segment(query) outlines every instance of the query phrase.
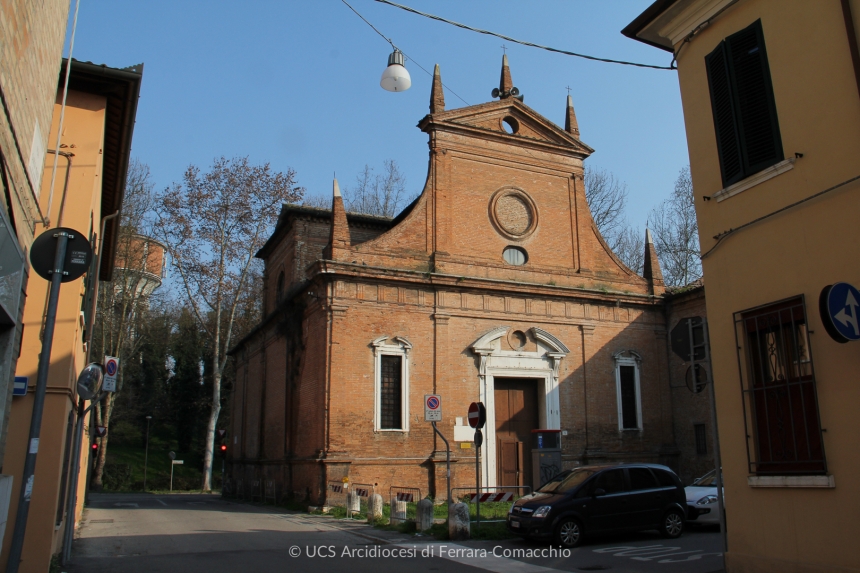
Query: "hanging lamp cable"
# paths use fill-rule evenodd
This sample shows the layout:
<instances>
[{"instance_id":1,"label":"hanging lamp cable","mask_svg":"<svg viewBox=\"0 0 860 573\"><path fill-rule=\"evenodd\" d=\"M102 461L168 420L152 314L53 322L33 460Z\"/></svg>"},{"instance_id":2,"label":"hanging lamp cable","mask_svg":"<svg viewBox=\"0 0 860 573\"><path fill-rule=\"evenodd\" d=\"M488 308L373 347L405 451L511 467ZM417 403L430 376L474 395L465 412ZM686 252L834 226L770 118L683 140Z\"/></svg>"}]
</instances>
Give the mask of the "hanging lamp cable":
<instances>
[{"instance_id":1,"label":"hanging lamp cable","mask_svg":"<svg viewBox=\"0 0 860 573\"><path fill-rule=\"evenodd\" d=\"M408 59L414 63L423 71L432 78L433 74L423 67L413 58L409 56L394 44L391 39L387 37L383 34L356 10L345 0L341 0L344 4L381 37L390 44L392 48L400 52ZM443 87L468 106L471 105L443 82Z\"/></svg>"},{"instance_id":2,"label":"hanging lamp cable","mask_svg":"<svg viewBox=\"0 0 860 573\"><path fill-rule=\"evenodd\" d=\"M419 11L410 7L395 3L388 0L375 0L375 1L395 7L431 19L461 28L469 31L492 36L523 45L561 54L582 58L594 61L632 66L646 68L664 70L674 70L678 69L674 65L666 66L661 66L597 57L550 47L526 41L519 40L502 34L470 26L430 14Z\"/></svg>"}]
</instances>

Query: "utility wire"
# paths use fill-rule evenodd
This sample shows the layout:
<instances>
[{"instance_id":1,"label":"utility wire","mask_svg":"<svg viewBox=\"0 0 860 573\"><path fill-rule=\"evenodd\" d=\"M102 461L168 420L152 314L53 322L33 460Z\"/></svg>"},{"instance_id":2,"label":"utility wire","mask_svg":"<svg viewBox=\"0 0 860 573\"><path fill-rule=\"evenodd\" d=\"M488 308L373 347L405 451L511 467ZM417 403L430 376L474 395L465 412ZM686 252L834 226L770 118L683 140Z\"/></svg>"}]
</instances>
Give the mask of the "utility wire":
<instances>
[{"instance_id":1,"label":"utility wire","mask_svg":"<svg viewBox=\"0 0 860 573\"><path fill-rule=\"evenodd\" d=\"M393 49L401 52L404 56L415 64L432 78L433 74L423 67L413 58L409 56L402 50L395 45L390 38L387 37L383 34L356 10L345 0L340 0L363 21L391 45ZM443 83L443 87L459 99L468 106L471 105L449 87Z\"/></svg>"},{"instance_id":2,"label":"utility wire","mask_svg":"<svg viewBox=\"0 0 860 573\"><path fill-rule=\"evenodd\" d=\"M703 259L710 255L721 243L727 237L747 227L804 203L849 184L860 179L860 175L858 175L805 198L783 207L739 226L720 233L713 237L717 242L706 252L699 258Z\"/></svg>"},{"instance_id":3,"label":"utility wire","mask_svg":"<svg viewBox=\"0 0 860 573\"><path fill-rule=\"evenodd\" d=\"M452 25L466 30L497 37L512 42L553 52L600 62L611 63L646 68L665 70L676 70L677 68L673 66L661 66L631 62L597 57L554 48L516 39L505 35L473 27L437 16L419 11L410 7L391 2L390 0L375 0L378 2L399 8L406 11L428 18Z\"/></svg>"}]
</instances>

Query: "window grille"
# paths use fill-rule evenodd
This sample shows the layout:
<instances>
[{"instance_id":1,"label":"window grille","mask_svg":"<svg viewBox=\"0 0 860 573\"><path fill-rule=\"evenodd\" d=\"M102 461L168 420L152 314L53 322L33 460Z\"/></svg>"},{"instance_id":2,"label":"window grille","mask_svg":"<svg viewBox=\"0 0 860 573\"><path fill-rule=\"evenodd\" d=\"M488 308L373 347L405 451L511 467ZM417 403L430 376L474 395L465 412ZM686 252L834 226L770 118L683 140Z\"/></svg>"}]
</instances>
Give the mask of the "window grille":
<instances>
[{"instance_id":1,"label":"window grille","mask_svg":"<svg viewBox=\"0 0 860 573\"><path fill-rule=\"evenodd\" d=\"M402 399L402 356L381 355L381 364L380 429L402 429L402 415L401 411Z\"/></svg>"},{"instance_id":2,"label":"window grille","mask_svg":"<svg viewBox=\"0 0 860 573\"><path fill-rule=\"evenodd\" d=\"M696 455L707 455L706 428L704 424L695 424L694 427L696 450Z\"/></svg>"},{"instance_id":3,"label":"window grille","mask_svg":"<svg viewBox=\"0 0 860 573\"><path fill-rule=\"evenodd\" d=\"M748 27L726 38L705 59L708 76L723 186L727 187L784 159L769 68L761 22L757 21Z\"/></svg>"},{"instance_id":4,"label":"window grille","mask_svg":"<svg viewBox=\"0 0 860 573\"><path fill-rule=\"evenodd\" d=\"M744 400L748 459L750 472L762 475L805 474L826 474L826 467L811 349L808 333L804 298L802 296L735 314L736 336L742 389Z\"/></svg>"}]
</instances>

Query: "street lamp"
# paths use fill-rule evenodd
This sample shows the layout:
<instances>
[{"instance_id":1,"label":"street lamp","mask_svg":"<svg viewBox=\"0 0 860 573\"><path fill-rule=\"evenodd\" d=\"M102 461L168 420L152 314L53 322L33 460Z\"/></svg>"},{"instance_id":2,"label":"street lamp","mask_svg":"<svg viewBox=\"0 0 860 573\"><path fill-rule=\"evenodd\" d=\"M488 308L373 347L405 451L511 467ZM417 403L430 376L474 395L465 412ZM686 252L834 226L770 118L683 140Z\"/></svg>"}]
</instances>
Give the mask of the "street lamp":
<instances>
[{"instance_id":1,"label":"street lamp","mask_svg":"<svg viewBox=\"0 0 860 573\"><path fill-rule=\"evenodd\" d=\"M388 57L388 66L382 75L380 82L380 86L387 91L396 92L408 90L411 86L411 77L404 64L405 60L403 53L399 50L395 48L394 52Z\"/></svg>"},{"instance_id":2,"label":"street lamp","mask_svg":"<svg viewBox=\"0 0 860 573\"><path fill-rule=\"evenodd\" d=\"M147 414L146 419L147 423L146 434L145 457L144 477L143 488L146 492L147 471L148 461L148 445L149 435L150 421L153 417Z\"/></svg>"}]
</instances>

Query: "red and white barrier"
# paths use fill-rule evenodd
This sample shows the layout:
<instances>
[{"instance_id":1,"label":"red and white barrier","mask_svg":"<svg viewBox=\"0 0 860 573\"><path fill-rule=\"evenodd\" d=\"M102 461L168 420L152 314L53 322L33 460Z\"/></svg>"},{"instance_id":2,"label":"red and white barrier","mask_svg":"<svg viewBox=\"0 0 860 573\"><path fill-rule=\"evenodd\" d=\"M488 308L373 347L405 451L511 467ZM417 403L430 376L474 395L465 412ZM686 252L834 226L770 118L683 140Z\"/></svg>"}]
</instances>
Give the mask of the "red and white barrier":
<instances>
[{"instance_id":1,"label":"red and white barrier","mask_svg":"<svg viewBox=\"0 0 860 573\"><path fill-rule=\"evenodd\" d=\"M471 503L475 503L479 501L482 503L489 502L496 502L511 501L513 497L513 494L509 492L500 492L498 493L484 493L479 495L475 493L469 494Z\"/></svg>"},{"instance_id":2,"label":"red and white barrier","mask_svg":"<svg viewBox=\"0 0 860 573\"><path fill-rule=\"evenodd\" d=\"M414 500L414 496L412 493L398 492L396 495L396 501L413 502Z\"/></svg>"}]
</instances>

